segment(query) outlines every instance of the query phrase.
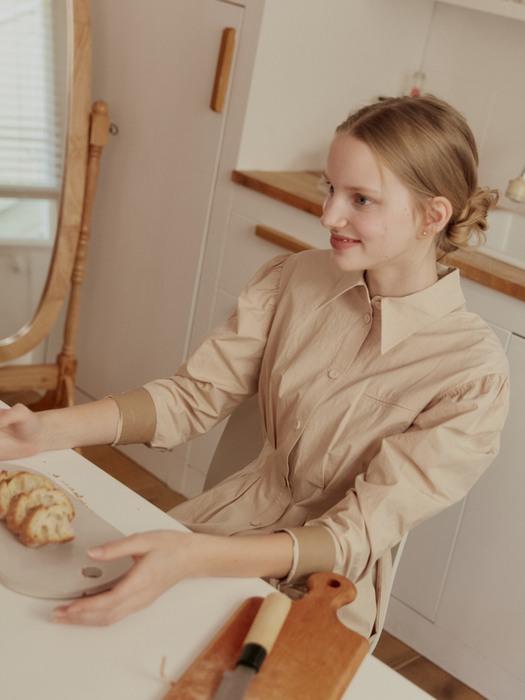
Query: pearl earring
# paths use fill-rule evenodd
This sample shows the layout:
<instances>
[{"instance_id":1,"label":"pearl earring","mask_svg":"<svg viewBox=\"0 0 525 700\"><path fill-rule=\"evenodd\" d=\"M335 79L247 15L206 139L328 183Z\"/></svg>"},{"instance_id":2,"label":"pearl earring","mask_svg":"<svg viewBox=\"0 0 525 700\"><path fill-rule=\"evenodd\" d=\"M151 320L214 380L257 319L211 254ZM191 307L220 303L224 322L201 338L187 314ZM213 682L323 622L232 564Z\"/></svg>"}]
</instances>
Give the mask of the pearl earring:
<instances>
[{"instance_id":1,"label":"pearl earring","mask_svg":"<svg viewBox=\"0 0 525 700\"><path fill-rule=\"evenodd\" d=\"M427 234L427 232L425 231L421 233L423 234L421 235L426 236Z\"/></svg>"}]
</instances>

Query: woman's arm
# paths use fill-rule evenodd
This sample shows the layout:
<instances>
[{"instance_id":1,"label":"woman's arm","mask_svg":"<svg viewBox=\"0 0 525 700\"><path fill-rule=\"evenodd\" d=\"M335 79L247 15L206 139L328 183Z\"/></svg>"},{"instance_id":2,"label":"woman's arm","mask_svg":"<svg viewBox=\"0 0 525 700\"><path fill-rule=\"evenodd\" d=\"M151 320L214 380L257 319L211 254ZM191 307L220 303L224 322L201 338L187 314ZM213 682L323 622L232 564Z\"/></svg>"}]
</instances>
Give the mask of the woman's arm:
<instances>
[{"instance_id":1,"label":"woman's arm","mask_svg":"<svg viewBox=\"0 0 525 700\"><path fill-rule=\"evenodd\" d=\"M169 531L155 531L136 535L89 550L90 556L97 561L107 561L128 556L135 558L135 564L124 578L111 590L92 597L82 598L66 606L59 606L54 610L55 621L59 623L93 625L109 625L151 604L161 595L178 582L186 578L208 577L266 577L285 578L291 568L293 556L293 540L286 532L264 535L231 537L194 533L185 533Z\"/></svg>"},{"instance_id":2,"label":"woman's arm","mask_svg":"<svg viewBox=\"0 0 525 700\"><path fill-rule=\"evenodd\" d=\"M98 444L111 444L116 436L119 417L119 409L117 404L112 398L108 397L99 401L62 409L56 409L35 413L25 406L18 404L10 409L0 410L0 459L5 460L22 458L46 451Z\"/></svg>"},{"instance_id":3,"label":"woman's arm","mask_svg":"<svg viewBox=\"0 0 525 700\"><path fill-rule=\"evenodd\" d=\"M0 410L0 460L22 458L44 451L98 444L111 444L145 443L161 449L169 449L207 431L219 422L247 397L256 392L260 363L273 317L283 267L290 254L286 253L268 262L256 273L239 298L237 310L227 322L207 335L174 377L147 383L146 388L136 389L91 403L70 408L34 413L20 404L9 410Z\"/></svg>"},{"instance_id":4,"label":"woman's arm","mask_svg":"<svg viewBox=\"0 0 525 700\"><path fill-rule=\"evenodd\" d=\"M370 574L378 559L402 539L403 535L417 525L459 501L465 496L493 461L499 449L501 431L508 411L509 384L506 375L490 375L465 384L439 396L421 412L408 430L384 438L378 451L368 463L366 471L357 476L352 486L340 500L322 515L308 522L311 529L322 527L330 532L336 545L334 570L355 582ZM299 553L303 545L299 538ZM301 539L301 531L295 535Z\"/></svg>"}]
</instances>

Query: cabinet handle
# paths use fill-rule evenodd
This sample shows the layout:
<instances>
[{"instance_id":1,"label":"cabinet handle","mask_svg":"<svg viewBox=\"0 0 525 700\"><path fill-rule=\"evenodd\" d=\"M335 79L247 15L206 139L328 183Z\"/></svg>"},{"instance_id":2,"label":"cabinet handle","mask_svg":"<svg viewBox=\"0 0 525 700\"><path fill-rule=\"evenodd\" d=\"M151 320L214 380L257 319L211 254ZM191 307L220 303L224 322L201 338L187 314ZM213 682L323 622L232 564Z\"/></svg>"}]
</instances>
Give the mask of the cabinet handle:
<instances>
[{"instance_id":1,"label":"cabinet handle","mask_svg":"<svg viewBox=\"0 0 525 700\"><path fill-rule=\"evenodd\" d=\"M225 28L223 31L214 84L210 108L219 113L223 111L225 101L228 87L232 64L235 45L235 34L236 30L233 28Z\"/></svg>"}]
</instances>

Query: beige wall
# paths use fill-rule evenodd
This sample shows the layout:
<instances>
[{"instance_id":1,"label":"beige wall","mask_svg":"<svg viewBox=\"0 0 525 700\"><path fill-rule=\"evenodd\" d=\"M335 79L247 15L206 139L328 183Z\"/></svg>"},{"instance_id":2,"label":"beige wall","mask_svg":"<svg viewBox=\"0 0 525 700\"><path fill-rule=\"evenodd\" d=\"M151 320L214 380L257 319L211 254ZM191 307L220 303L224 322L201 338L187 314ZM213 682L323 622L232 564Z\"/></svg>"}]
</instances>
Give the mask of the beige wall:
<instances>
[{"instance_id":1,"label":"beige wall","mask_svg":"<svg viewBox=\"0 0 525 700\"><path fill-rule=\"evenodd\" d=\"M266 0L262 26L241 149L239 167L246 169L278 170L283 169L296 170L322 167L325 152L334 129L356 106L373 100L379 95L400 94L407 90L413 72L419 69L433 7L433 0Z\"/></svg>"}]
</instances>

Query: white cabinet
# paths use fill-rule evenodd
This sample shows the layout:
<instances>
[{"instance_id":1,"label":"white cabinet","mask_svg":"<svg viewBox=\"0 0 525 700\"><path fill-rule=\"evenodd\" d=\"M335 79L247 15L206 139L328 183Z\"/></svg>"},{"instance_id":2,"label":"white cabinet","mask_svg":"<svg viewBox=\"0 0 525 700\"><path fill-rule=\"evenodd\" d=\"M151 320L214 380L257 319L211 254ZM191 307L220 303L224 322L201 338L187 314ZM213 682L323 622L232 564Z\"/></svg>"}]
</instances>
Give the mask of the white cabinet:
<instances>
[{"instance_id":1,"label":"white cabinet","mask_svg":"<svg viewBox=\"0 0 525 700\"><path fill-rule=\"evenodd\" d=\"M93 88L108 101L112 121L118 126L118 135L111 139L103 157L90 247L79 346L79 387L95 396L112 389L131 388L149 378L171 373L183 357L195 286L206 229L226 115L213 112L209 107L223 27L240 27L243 8L216 0L155 0L145 3L139 0L116 3L92 1L93 28Z\"/></svg>"},{"instance_id":2,"label":"white cabinet","mask_svg":"<svg viewBox=\"0 0 525 700\"><path fill-rule=\"evenodd\" d=\"M171 375L183 360L187 347L210 222L220 204L217 193L221 179L228 178L235 166L254 59L263 0L247 0L237 3L216 0L127 0L123 3L92 0L93 68L93 98L106 100L119 133L111 138L102 159L82 305L78 345L79 367L77 385L84 394L97 399L111 392L133 388L153 378ZM209 108L224 28L236 29L236 46L226 105L222 114ZM161 454L140 447L128 449L138 455L140 463L168 482L168 474L181 475L182 471L175 468L176 454ZM170 484L182 491L179 482Z\"/></svg>"},{"instance_id":3,"label":"white cabinet","mask_svg":"<svg viewBox=\"0 0 525 700\"><path fill-rule=\"evenodd\" d=\"M510 413L502 437L501 451L496 461L468 496L452 555L448 574L436 620L437 625L454 631L464 644L507 671L521 682L521 694L491 695L495 698L511 700L525 697L525 606L523 602L523 583L525 579L524 537L525 529L525 509L523 504L525 491L525 339L515 335L510 338L508 353L511 370L512 389Z\"/></svg>"},{"instance_id":4,"label":"white cabinet","mask_svg":"<svg viewBox=\"0 0 525 700\"><path fill-rule=\"evenodd\" d=\"M522 589L525 572L523 536L525 529L525 510L522 505L525 488L524 456L525 452L525 339L513 331L522 324L525 311L521 302L520 315L515 315L509 329L495 328L509 358L511 382L511 402L509 416L503 432L500 452L495 461L463 501L415 529L409 536L394 586L385 628L491 700L521 700L525 695L525 668L523 664L523 651L525 647L525 612ZM491 321L509 319L509 308L516 309L514 300L470 282L464 285L469 307Z\"/></svg>"}]
</instances>

